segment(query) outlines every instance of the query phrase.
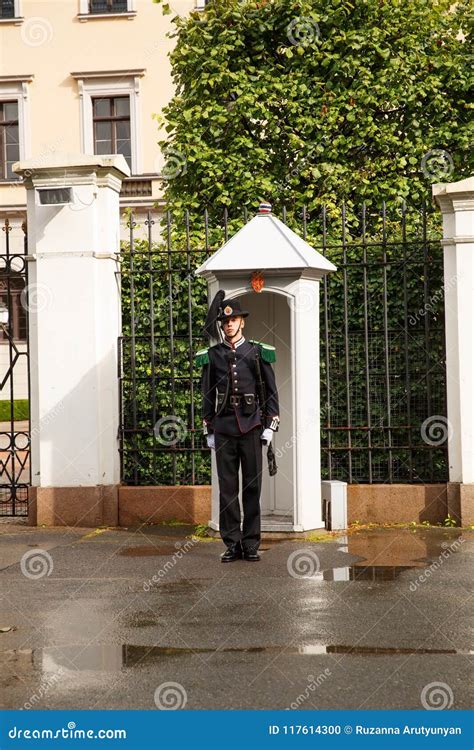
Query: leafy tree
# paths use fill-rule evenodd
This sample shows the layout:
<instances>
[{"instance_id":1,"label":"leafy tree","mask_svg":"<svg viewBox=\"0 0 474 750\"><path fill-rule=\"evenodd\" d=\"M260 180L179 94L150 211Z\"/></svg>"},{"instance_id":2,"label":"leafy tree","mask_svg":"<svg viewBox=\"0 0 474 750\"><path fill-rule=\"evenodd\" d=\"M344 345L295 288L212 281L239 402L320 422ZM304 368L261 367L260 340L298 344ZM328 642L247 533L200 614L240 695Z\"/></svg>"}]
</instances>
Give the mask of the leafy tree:
<instances>
[{"instance_id":1,"label":"leafy tree","mask_svg":"<svg viewBox=\"0 0 474 750\"><path fill-rule=\"evenodd\" d=\"M175 46L170 55L176 94L163 111L162 123L168 136L158 142L165 155L165 195L168 208L179 214L186 209L199 215L206 206L218 216L223 207L255 207L259 199L312 209L324 204L336 215L345 199L347 215L364 201L369 205L403 199L416 204L431 199L431 183L461 179L470 173L469 150L468 48L469 44L468 1L461 0L453 6L451 0L304 0L211 0L204 10L173 18ZM167 4L162 5L165 13L171 12Z\"/></svg>"}]
</instances>

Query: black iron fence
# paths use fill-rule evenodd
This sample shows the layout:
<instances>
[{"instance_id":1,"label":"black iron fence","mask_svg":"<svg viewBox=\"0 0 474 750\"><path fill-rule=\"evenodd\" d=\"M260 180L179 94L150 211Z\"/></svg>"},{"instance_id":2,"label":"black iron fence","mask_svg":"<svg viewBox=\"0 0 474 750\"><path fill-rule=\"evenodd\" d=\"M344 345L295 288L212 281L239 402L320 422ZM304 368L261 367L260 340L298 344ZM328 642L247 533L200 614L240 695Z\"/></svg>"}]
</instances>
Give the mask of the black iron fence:
<instances>
[{"instance_id":1,"label":"black iron fence","mask_svg":"<svg viewBox=\"0 0 474 750\"><path fill-rule=\"evenodd\" d=\"M362 206L359 212L322 208L316 212L281 209L277 214L339 268L324 280L321 291L321 433L323 477L361 483L388 482L443 482L447 480L446 372L444 342L443 264L439 216L431 205L408 207L403 203L389 209L384 203L378 211ZM210 456L201 433L199 371L193 371L193 354L207 342L200 336L208 300L205 282L192 274L195 269L250 217L245 211L240 217L224 212L221 220L210 222L207 212L201 219L191 219L188 211L180 221L168 214L155 223L150 214L141 222L130 214L130 237L122 246L121 273L123 333L119 341L119 371L121 399L120 450L123 482L131 485L198 484L210 482Z\"/></svg>"},{"instance_id":2,"label":"black iron fence","mask_svg":"<svg viewBox=\"0 0 474 750\"><path fill-rule=\"evenodd\" d=\"M2 225L0 263L0 516L26 516L28 511L28 488L31 483L30 450L30 421L29 402L30 380L28 342L28 270L26 258L27 248L26 233L20 242L21 252L19 247L12 248L10 236L12 229L7 218Z\"/></svg>"},{"instance_id":3,"label":"black iron fence","mask_svg":"<svg viewBox=\"0 0 474 750\"><path fill-rule=\"evenodd\" d=\"M424 204L414 225L410 222L410 236L407 232L407 213L402 211L399 223L388 227L386 211L382 208L381 236L378 241L368 240L365 230L366 220L363 214L361 242L349 243L343 232L340 245L330 248L331 259L339 270L324 282L321 314L322 330L321 342L322 384L321 388L323 465L325 478L357 482L441 482L447 480L447 425L443 271L442 247L438 237L429 237L427 208Z\"/></svg>"}]
</instances>

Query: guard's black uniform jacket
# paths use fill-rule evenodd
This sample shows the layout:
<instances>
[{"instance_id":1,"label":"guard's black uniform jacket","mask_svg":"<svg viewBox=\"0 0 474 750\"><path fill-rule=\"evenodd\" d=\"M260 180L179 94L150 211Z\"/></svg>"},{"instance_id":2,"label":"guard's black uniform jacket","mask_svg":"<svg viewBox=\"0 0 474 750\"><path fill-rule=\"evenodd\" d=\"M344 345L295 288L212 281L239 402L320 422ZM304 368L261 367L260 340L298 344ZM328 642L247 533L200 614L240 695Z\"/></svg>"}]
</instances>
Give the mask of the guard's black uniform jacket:
<instances>
[{"instance_id":1,"label":"guard's black uniform jacket","mask_svg":"<svg viewBox=\"0 0 474 750\"><path fill-rule=\"evenodd\" d=\"M274 373L270 363L275 360L275 348L269 345L246 340L243 336L233 346L225 341L196 353L196 363L203 366L201 381L203 400L202 413L204 435L216 432L236 436L245 434L259 425L263 428L270 427L276 431L279 424L279 402ZM265 389L266 409L265 419L261 417L256 361L257 348L260 356L260 369ZM225 406L221 407L225 398Z\"/></svg>"}]
</instances>

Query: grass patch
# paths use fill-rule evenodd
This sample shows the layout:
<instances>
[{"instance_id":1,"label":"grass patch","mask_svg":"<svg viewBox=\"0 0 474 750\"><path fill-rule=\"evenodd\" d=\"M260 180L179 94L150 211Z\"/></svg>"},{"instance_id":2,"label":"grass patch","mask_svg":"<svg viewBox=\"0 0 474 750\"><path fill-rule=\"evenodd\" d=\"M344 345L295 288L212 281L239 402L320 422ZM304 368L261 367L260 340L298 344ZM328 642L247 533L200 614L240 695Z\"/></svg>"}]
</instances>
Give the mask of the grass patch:
<instances>
[{"instance_id":1,"label":"grass patch","mask_svg":"<svg viewBox=\"0 0 474 750\"><path fill-rule=\"evenodd\" d=\"M316 531L308 533L304 538L300 539L295 539L291 540L299 542L303 541L320 542L332 542L336 538L345 532L340 530L336 531L326 531L316 530Z\"/></svg>"},{"instance_id":2,"label":"grass patch","mask_svg":"<svg viewBox=\"0 0 474 750\"><path fill-rule=\"evenodd\" d=\"M153 525L151 526L163 525L172 527L179 526L187 526L191 525L187 522L182 521L176 518L172 518L174 519L165 520L163 521L158 523L154 522L148 522L144 525Z\"/></svg>"},{"instance_id":3,"label":"grass patch","mask_svg":"<svg viewBox=\"0 0 474 750\"><path fill-rule=\"evenodd\" d=\"M28 420L29 416L28 412L29 410L29 403L27 399L18 399L13 402L14 421ZM10 421L11 415L11 402L9 401L0 401L0 421Z\"/></svg>"},{"instance_id":4,"label":"grass patch","mask_svg":"<svg viewBox=\"0 0 474 750\"><path fill-rule=\"evenodd\" d=\"M196 524L194 528L194 532L190 535L193 540L197 540L201 542L206 542L221 541L220 536L219 538L211 535L209 535L209 526L206 524Z\"/></svg>"},{"instance_id":5,"label":"grass patch","mask_svg":"<svg viewBox=\"0 0 474 750\"><path fill-rule=\"evenodd\" d=\"M79 541L87 540L95 537L102 534L107 531L110 527L98 527L84 535L85 536L80 537Z\"/></svg>"},{"instance_id":6,"label":"grass patch","mask_svg":"<svg viewBox=\"0 0 474 750\"><path fill-rule=\"evenodd\" d=\"M194 535L198 537L208 537L208 530L209 528L207 524L197 524L195 527L194 531Z\"/></svg>"},{"instance_id":7,"label":"grass patch","mask_svg":"<svg viewBox=\"0 0 474 750\"><path fill-rule=\"evenodd\" d=\"M220 537L204 536L197 535L194 533L190 535L190 539L197 541L206 543L215 542L221 542L221 541Z\"/></svg>"}]
</instances>

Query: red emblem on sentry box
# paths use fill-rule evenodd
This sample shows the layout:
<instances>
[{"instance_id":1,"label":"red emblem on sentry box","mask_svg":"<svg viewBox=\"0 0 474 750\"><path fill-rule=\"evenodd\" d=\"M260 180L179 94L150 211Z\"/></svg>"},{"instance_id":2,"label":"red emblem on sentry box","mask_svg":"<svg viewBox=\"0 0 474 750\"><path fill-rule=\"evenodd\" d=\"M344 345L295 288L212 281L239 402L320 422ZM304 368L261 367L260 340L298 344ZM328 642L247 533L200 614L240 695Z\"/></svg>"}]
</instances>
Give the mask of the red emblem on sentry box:
<instances>
[{"instance_id":1,"label":"red emblem on sentry box","mask_svg":"<svg viewBox=\"0 0 474 750\"><path fill-rule=\"evenodd\" d=\"M252 274L251 281L251 285L255 292L261 292L264 286L264 278L262 273L260 272L255 272Z\"/></svg>"}]
</instances>

